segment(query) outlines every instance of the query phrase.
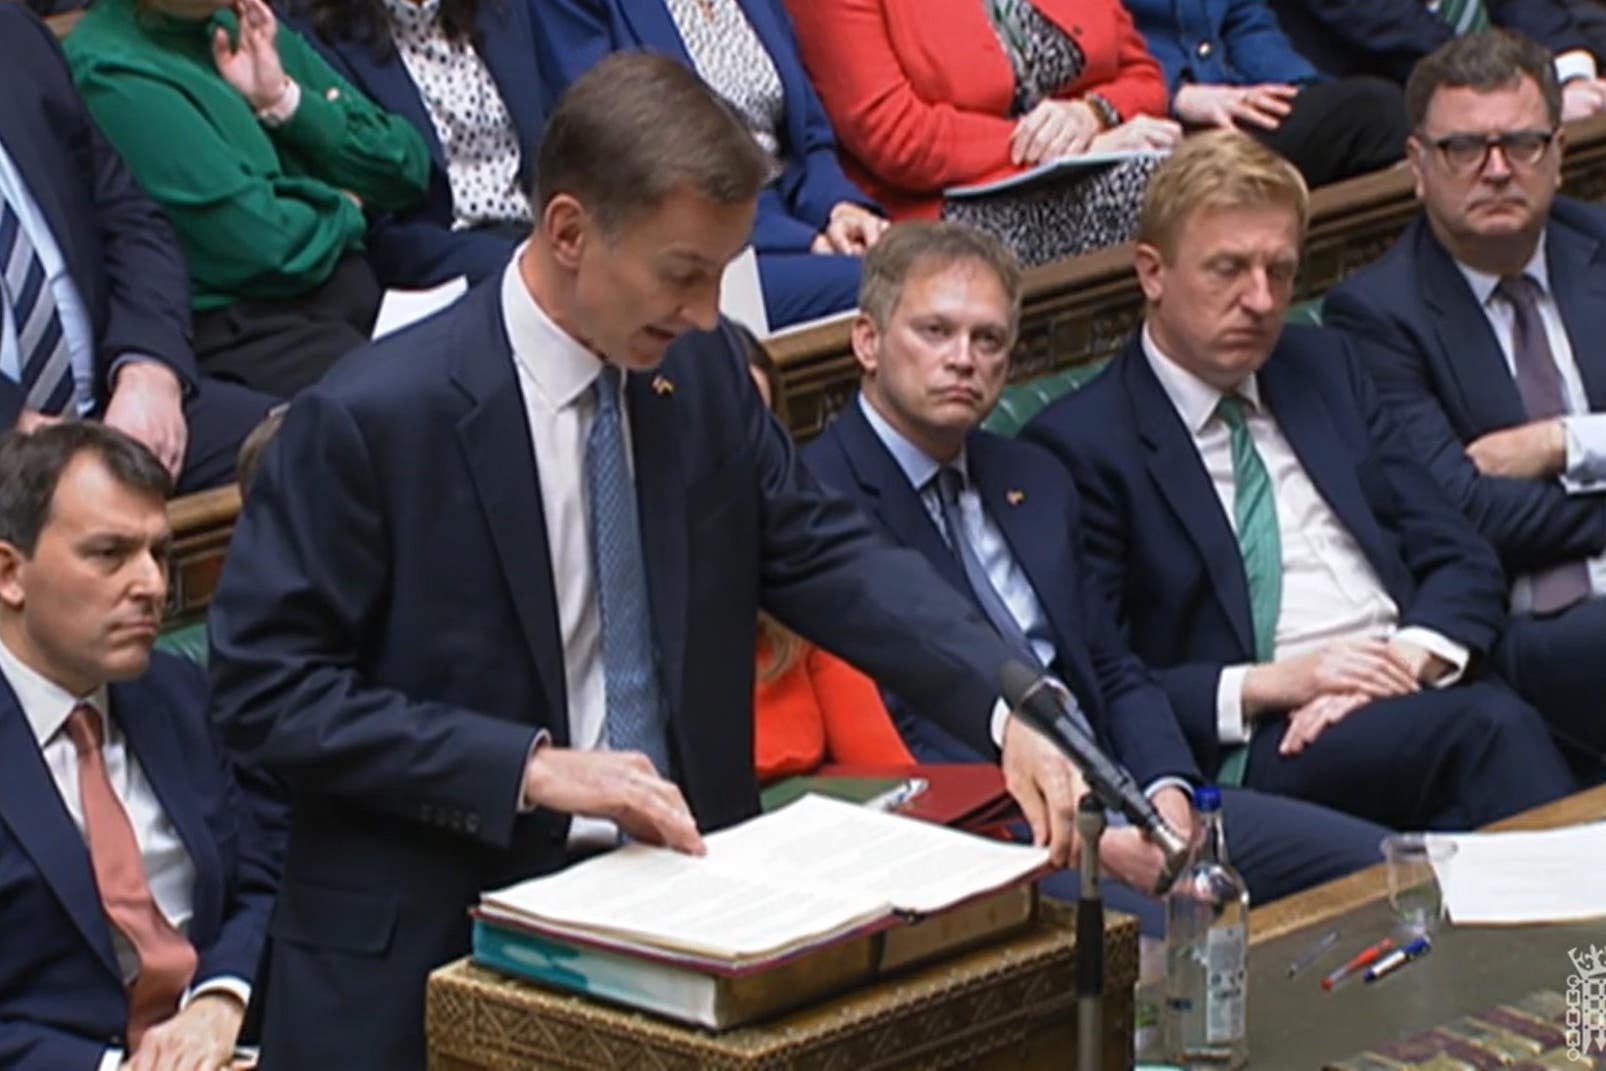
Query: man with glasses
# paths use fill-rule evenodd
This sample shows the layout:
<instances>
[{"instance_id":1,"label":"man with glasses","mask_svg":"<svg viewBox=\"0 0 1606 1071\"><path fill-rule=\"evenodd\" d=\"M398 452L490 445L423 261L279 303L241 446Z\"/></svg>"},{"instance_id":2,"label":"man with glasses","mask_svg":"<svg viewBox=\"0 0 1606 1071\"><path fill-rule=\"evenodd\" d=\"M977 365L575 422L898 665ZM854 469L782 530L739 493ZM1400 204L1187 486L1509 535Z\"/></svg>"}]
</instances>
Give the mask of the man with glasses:
<instances>
[{"instance_id":1,"label":"man with glasses","mask_svg":"<svg viewBox=\"0 0 1606 1071\"><path fill-rule=\"evenodd\" d=\"M1597 701L1606 682L1606 502L1606 297L1606 210L1556 196L1565 141L1558 84L1547 53L1526 38L1498 31L1457 39L1421 61L1407 85L1408 157L1425 211L1388 254L1332 292L1327 301L1327 322L1350 334L1417 452L1500 556L1511 583L1512 620L1495 654L1496 666L1543 714L1586 774L1600 775L1606 725Z\"/></svg>"}]
</instances>

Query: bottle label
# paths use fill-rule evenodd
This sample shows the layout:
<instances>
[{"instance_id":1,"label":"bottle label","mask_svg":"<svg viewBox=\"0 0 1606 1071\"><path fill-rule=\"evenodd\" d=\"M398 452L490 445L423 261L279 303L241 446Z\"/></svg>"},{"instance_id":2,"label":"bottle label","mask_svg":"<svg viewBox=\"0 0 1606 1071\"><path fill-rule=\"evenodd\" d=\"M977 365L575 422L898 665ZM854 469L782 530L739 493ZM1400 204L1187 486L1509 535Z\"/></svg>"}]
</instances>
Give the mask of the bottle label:
<instances>
[{"instance_id":1,"label":"bottle label","mask_svg":"<svg viewBox=\"0 0 1606 1071\"><path fill-rule=\"evenodd\" d=\"M1208 931L1206 942L1207 969L1206 990L1206 1040L1208 1044L1231 1043L1245 1035L1246 943L1246 928L1239 925L1214 928Z\"/></svg>"}]
</instances>

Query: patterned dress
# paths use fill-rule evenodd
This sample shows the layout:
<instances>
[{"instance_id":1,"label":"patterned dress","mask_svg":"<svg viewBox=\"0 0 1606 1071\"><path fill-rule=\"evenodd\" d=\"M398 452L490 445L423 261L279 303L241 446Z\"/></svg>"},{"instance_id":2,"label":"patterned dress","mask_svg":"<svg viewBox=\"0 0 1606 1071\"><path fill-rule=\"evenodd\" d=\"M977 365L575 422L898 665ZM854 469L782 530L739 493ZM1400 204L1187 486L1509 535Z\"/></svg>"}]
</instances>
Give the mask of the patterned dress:
<instances>
[{"instance_id":1,"label":"patterned dress","mask_svg":"<svg viewBox=\"0 0 1606 1071\"><path fill-rule=\"evenodd\" d=\"M1004 240L1028 266L1046 263L1129 240L1135 234L1145 186L1161 159L1156 156L1135 159L1014 190L1002 191L982 197L946 200L942 218L973 225ZM1014 71L1016 86L1011 116L1018 117L1082 75L1086 59L1077 43L1027 0L979 0L987 5L988 15Z\"/></svg>"},{"instance_id":2,"label":"patterned dress","mask_svg":"<svg viewBox=\"0 0 1606 1071\"><path fill-rule=\"evenodd\" d=\"M667 7L700 78L733 109L761 147L773 159L768 181L774 181L783 170L778 133L785 119L784 90L775 63L736 0L667 0Z\"/></svg>"}]
</instances>

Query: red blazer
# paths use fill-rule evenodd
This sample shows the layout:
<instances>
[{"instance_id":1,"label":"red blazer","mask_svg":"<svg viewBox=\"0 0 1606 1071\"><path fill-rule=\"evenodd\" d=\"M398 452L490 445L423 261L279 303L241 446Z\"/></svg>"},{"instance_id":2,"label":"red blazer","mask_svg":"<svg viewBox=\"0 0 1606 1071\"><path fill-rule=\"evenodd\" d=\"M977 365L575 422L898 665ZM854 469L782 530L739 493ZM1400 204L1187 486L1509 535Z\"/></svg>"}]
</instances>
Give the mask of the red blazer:
<instances>
[{"instance_id":1,"label":"red blazer","mask_svg":"<svg viewBox=\"0 0 1606 1071\"><path fill-rule=\"evenodd\" d=\"M874 765L913 765L916 761L904 743L886 709L875 682L848 663L808 643L792 668L771 682L758 681L755 688L755 764L761 784L786 776L809 773L828 762ZM768 645L761 635L758 644L757 661L760 678L770 656Z\"/></svg>"},{"instance_id":2,"label":"red blazer","mask_svg":"<svg viewBox=\"0 0 1606 1071\"><path fill-rule=\"evenodd\" d=\"M1009 141L1016 122L1008 116L1014 93L1014 73L980 0L786 0L796 28L805 64L837 133L847 172L895 218L938 216L944 187L1000 179L1021 170L1009 162ZM1111 102L1125 119L1140 114L1167 115L1168 95L1164 77L1120 0L1033 0L1036 7L1077 41L1088 60L1082 77L1056 95L1072 99L1094 90Z\"/></svg>"}]
</instances>

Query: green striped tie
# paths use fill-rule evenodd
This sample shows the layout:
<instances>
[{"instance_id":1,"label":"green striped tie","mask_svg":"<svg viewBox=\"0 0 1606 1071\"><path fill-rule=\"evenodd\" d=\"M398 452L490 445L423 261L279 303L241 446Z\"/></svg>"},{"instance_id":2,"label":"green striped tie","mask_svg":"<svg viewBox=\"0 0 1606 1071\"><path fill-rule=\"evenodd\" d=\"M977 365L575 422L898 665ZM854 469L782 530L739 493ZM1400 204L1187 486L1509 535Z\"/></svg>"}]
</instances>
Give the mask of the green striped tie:
<instances>
[{"instance_id":1,"label":"green striped tie","mask_svg":"<svg viewBox=\"0 0 1606 1071\"><path fill-rule=\"evenodd\" d=\"M1491 27L1491 21L1486 4L1486 0L1441 0L1436 9L1438 16L1451 26L1457 36L1484 31Z\"/></svg>"},{"instance_id":2,"label":"green striped tie","mask_svg":"<svg viewBox=\"0 0 1606 1071\"><path fill-rule=\"evenodd\" d=\"M1267 663L1275 658L1275 634L1282 600L1282 550L1273 489L1268 471L1255 446L1245 420L1243 399L1236 395L1223 396L1215 412L1229 428L1235 489L1234 516L1237 540L1243 562L1249 595L1257 663ZM1226 756L1217 779L1221 784L1242 785L1249 750L1242 745Z\"/></svg>"}]
</instances>

